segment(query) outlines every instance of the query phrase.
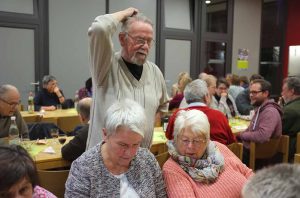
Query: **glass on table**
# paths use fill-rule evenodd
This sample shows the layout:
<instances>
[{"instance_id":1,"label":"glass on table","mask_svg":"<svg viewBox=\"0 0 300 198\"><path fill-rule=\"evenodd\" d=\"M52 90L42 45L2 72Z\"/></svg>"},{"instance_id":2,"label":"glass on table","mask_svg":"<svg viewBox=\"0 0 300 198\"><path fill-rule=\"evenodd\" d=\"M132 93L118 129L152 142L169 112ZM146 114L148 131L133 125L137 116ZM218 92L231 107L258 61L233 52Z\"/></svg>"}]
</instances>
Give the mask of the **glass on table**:
<instances>
[{"instance_id":1,"label":"glass on table","mask_svg":"<svg viewBox=\"0 0 300 198\"><path fill-rule=\"evenodd\" d=\"M63 134L59 134L58 140L61 145L63 145L66 141L67 137L66 139L66 135L64 132Z\"/></svg>"},{"instance_id":2,"label":"glass on table","mask_svg":"<svg viewBox=\"0 0 300 198\"><path fill-rule=\"evenodd\" d=\"M59 135L59 129L57 128L53 128L50 130L50 134L53 139L54 139L53 143L56 144L55 138L56 139L57 139Z\"/></svg>"}]
</instances>

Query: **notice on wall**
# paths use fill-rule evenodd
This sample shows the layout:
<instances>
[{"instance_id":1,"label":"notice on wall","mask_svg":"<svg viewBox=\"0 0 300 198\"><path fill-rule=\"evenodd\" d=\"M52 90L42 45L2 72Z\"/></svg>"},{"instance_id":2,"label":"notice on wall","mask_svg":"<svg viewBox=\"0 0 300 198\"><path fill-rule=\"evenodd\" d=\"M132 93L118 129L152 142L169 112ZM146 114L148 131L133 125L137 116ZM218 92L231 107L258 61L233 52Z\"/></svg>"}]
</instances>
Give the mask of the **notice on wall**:
<instances>
[{"instance_id":1,"label":"notice on wall","mask_svg":"<svg viewBox=\"0 0 300 198\"><path fill-rule=\"evenodd\" d=\"M248 59L249 55L249 51L248 49L244 49L240 48L238 51L238 55L237 66L238 69L248 69L249 67Z\"/></svg>"}]
</instances>

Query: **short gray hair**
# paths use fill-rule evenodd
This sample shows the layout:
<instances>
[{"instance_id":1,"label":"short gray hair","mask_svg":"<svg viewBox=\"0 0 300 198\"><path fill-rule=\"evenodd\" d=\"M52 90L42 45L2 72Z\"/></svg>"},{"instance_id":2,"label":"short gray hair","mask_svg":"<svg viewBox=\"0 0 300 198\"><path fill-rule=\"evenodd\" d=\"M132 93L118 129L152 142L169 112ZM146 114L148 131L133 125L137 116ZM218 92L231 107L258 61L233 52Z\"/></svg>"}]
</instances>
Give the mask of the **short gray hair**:
<instances>
[{"instance_id":1,"label":"short gray hair","mask_svg":"<svg viewBox=\"0 0 300 198\"><path fill-rule=\"evenodd\" d=\"M174 125L174 140L176 143L178 135L185 129L185 128L190 127L193 133L197 134L202 135L208 140L210 139L210 124L207 117L202 111L196 110L182 110L177 113L176 119Z\"/></svg>"},{"instance_id":2,"label":"short gray hair","mask_svg":"<svg viewBox=\"0 0 300 198\"><path fill-rule=\"evenodd\" d=\"M153 27L153 24L151 20L142 13L139 13L137 14L126 18L122 24L121 28L122 32L128 32L132 23L138 21L146 23L152 26L150 27Z\"/></svg>"},{"instance_id":3,"label":"short gray hair","mask_svg":"<svg viewBox=\"0 0 300 198\"><path fill-rule=\"evenodd\" d=\"M15 86L8 84L3 84L5 85L1 85L0 88L0 98L6 99L6 94L10 91L14 91L19 92L17 88Z\"/></svg>"},{"instance_id":4,"label":"short gray hair","mask_svg":"<svg viewBox=\"0 0 300 198\"><path fill-rule=\"evenodd\" d=\"M296 95L300 95L300 77L298 76L294 76L292 77L286 77L288 78L284 79L284 83L286 83L289 90L293 89L295 94Z\"/></svg>"},{"instance_id":5,"label":"short gray hair","mask_svg":"<svg viewBox=\"0 0 300 198\"><path fill-rule=\"evenodd\" d=\"M184 96L186 100L187 103L189 104L193 102L203 102L204 100L204 98L208 93L207 83L205 81L200 79L197 79L186 85L184 92Z\"/></svg>"},{"instance_id":6,"label":"short gray hair","mask_svg":"<svg viewBox=\"0 0 300 198\"><path fill-rule=\"evenodd\" d=\"M126 100L116 102L111 106L108 108L104 121L104 125L107 130L107 135L109 136L117 132L115 131L120 127L126 127L130 129L130 130L139 134L143 137L144 137L144 133L147 126L146 125L146 117L144 109L141 105L134 101L129 99L124 99Z\"/></svg>"},{"instance_id":7,"label":"short gray hair","mask_svg":"<svg viewBox=\"0 0 300 198\"><path fill-rule=\"evenodd\" d=\"M300 172L300 166L295 164L279 164L274 166L257 171L255 175L251 177L248 181L244 186L242 190L242 198L259 198L264 197L268 198L273 197L271 198L292 197L298 197L300 193L300 182L299 178Z\"/></svg>"},{"instance_id":8,"label":"short gray hair","mask_svg":"<svg viewBox=\"0 0 300 198\"><path fill-rule=\"evenodd\" d=\"M53 76L51 75L47 75L45 76L44 76L42 81L43 85L47 85L50 81L53 81L57 79Z\"/></svg>"},{"instance_id":9,"label":"short gray hair","mask_svg":"<svg viewBox=\"0 0 300 198\"><path fill-rule=\"evenodd\" d=\"M92 102L92 98L88 97L84 98L78 102L77 109L78 113L85 118L89 119L90 117L90 107Z\"/></svg>"}]
</instances>

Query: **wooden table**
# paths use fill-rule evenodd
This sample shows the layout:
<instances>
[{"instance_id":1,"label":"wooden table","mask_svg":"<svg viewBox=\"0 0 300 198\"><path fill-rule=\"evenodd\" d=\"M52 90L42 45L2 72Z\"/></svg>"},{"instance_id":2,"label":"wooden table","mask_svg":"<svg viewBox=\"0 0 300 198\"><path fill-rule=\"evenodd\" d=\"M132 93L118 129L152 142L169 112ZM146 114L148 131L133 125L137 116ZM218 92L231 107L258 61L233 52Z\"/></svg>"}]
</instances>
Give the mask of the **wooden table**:
<instances>
[{"instance_id":1,"label":"wooden table","mask_svg":"<svg viewBox=\"0 0 300 198\"><path fill-rule=\"evenodd\" d=\"M230 119L229 120L229 124L233 133L233 134L244 131L246 129L247 129L250 124L250 121L249 120L245 120L241 119L232 118Z\"/></svg>"},{"instance_id":2,"label":"wooden table","mask_svg":"<svg viewBox=\"0 0 300 198\"><path fill-rule=\"evenodd\" d=\"M48 139L46 145L38 145L36 144L36 140L32 141L29 141L31 145L31 149L29 149L29 153L30 153L37 167L37 169L43 170L66 167L70 166L71 164L70 162L63 159L61 153L61 151L62 145L58 143L58 140L50 139ZM153 139L153 144L165 143L167 140L161 127L157 127L159 128L155 128ZM46 148L51 146L54 149L55 153L51 154L43 152ZM74 136L69 136L71 137L67 137L67 140L65 144L70 141L73 137ZM57 144L53 144L53 140L57 142Z\"/></svg>"},{"instance_id":3,"label":"wooden table","mask_svg":"<svg viewBox=\"0 0 300 198\"><path fill-rule=\"evenodd\" d=\"M63 109L65 110L45 111L45 112L42 117L39 112L29 113L26 111L21 111L21 114L23 118L27 123L34 122L50 122L55 124L61 129L65 132L69 132L73 130L76 126L80 124L80 122L77 111L74 109Z\"/></svg>"},{"instance_id":4,"label":"wooden table","mask_svg":"<svg viewBox=\"0 0 300 198\"><path fill-rule=\"evenodd\" d=\"M72 164L68 161L62 158L61 149L63 145L61 145L58 141L58 139L48 139L46 145L37 145L35 140L27 142L26 144L32 144L28 147L32 147L29 149L27 149L32 157L36 165L37 169L44 170L56 168L68 167ZM48 147L52 147L55 152L56 153L47 153L43 151ZM70 136L72 137L66 137L67 139L65 144L69 142L74 137Z\"/></svg>"}]
</instances>

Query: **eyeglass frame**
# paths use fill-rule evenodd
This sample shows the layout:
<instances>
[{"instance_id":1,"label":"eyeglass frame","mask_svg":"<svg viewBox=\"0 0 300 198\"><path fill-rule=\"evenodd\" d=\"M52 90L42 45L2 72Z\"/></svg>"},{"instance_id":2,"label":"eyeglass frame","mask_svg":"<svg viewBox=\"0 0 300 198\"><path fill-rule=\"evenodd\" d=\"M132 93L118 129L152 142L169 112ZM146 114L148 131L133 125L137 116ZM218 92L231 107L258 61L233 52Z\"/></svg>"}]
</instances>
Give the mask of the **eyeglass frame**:
<instances>
[{"instance_id":1,"label":"eyeglass frame","mask_svg":"<svg viewBox=\"0 0 300 198\"><path fill-rule=\"evenodd\" d=\"M249 91L249 95L252 94L253 95L257 95L259 93L264 92L264 90L260 90L258 91Z\"/></svg>"},{"instance_id":2,"label":"eyeglass frame","mask_svg":"<svg viewBox=\"0 0 300 198\"><path fill-rule=\"evenodd\" d=\"M153 39L152 38L150 42L150 39L148 40L141 37L134 37L127 32L124 33L127 35L128 35L128 37L132 39L135 44L138 45L142 46L145 45L146 42L148 46L151 47L155 44L155 40Z\"/></svg>"},{"instance_id":3,"label":"eyeglass frame","mask_svg":"<svg viewBox=\"0 0 300 198\"><path fill-rule=\"evenodd\" d=\"M191 140L187 139L189 138L185 139L182 139L182 137L177 138L181 141L184 146L188 146L190 143L194 146L198 146L196 147L202 146L200 145L207 142L207 139L199 138L198 140L198 138Z\"/></svg>"},{"instance_id":4,"label":"eyeglass frame","mask_svg":"<svg viewBox=\"0 0 300 198\"><path fill-rule=\"evenodd\" d=\"M11 106L9 107L16 107L21 103L17 102L19 103L10 103L2 98L0 96L0 100L9 105Z\"/></svg>"}]
</instances>

